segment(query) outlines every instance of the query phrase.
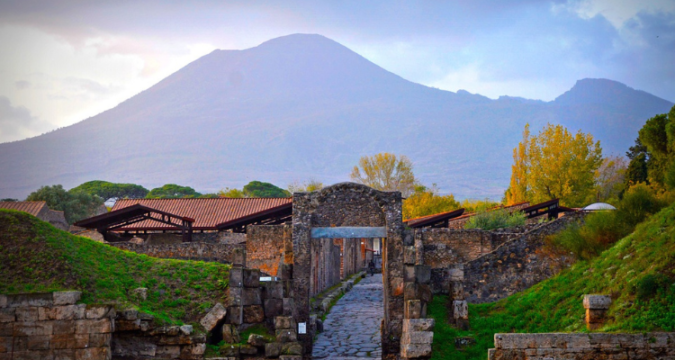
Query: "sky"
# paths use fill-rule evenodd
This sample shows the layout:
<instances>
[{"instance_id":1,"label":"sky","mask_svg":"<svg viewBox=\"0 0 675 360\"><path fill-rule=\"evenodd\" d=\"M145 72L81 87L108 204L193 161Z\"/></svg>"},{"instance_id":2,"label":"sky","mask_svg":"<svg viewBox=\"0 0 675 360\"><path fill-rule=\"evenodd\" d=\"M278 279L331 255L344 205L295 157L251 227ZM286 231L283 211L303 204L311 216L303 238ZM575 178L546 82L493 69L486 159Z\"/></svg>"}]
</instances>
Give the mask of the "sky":
<instances>
[{"instance_id":1,"label":"sky","mask_svg":"<svg viewBox=\"0 0 675 360\"><path fill-rule=\"evenodd\" d=\"M549 1L536 0L498 1L365 1L347 0L325 1L128 1L66 0L60 1L2 0L0 9L0 142L14 141L42 134L86 119L110 108L148 88L192 61L216 49L247 49L272 38L295 33L321 34L344 45L385 69L411 81L450 91L464 90L494 98L504 95L551 101L572 87L577 80L584 78L608 78L675 102L675 0L571 0Z\"/></svg>"}]
</instances>

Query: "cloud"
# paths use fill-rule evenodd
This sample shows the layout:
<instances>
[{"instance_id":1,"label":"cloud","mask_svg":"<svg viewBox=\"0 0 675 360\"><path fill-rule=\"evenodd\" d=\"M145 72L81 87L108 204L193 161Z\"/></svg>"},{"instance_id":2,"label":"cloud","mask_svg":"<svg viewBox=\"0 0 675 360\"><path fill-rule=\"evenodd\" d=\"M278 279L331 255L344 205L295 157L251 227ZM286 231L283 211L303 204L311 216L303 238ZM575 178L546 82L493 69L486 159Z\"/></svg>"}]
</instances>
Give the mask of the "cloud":
<instances>
[{"instance_id":1,"label":"cloud","mask_svg":"<svg viewBox=\"0 0 675 360\"><path fill-rule=\"evenodd\" d=\"M31 87L31 83L29 81L21 80L15 82L15 86L17 90L22 90L27 89Z\"/></svg>"},{"instance_id":2,"label":"cloud","mask_svg":"<svg viewBox=\"0 0 675 360\"><path fill-rule=\"evenodd\" d=\"M0 143L18 140L36 135L45 130L43 129L44 124L30 113L29 110L23 107L14 107L6 97L0 95Z\"/></svg>"}]
</instances>

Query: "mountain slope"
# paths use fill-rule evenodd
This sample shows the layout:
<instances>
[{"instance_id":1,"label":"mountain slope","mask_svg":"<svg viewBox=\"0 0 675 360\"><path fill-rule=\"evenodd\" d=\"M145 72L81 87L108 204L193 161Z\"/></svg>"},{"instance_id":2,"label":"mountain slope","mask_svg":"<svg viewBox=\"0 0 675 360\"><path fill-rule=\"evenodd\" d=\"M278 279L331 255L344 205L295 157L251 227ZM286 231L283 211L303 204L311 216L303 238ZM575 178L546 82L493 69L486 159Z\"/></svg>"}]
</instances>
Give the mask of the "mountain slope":
<instances>
[{"instance_id":1,"label":"mountain slope","mask_svg":"<svg viewBox=\"0 0 675 360\"><path fill-rule=\"evenodd\" d=\"M256 178L283 186L293 181L314 178L330 183L345 180L360 156L386 151L409 155L415 165L415 173L426 183L436 182L444 192L453 192L458 196L500 197L508 182L512 149L518 142L525 123L529 122L535 130L547 122L561 123L572 128L590 129L610 152L621 153L629 147L646 118L668 111L672 103L606 80L582 80L567 93L550 103L503 97L496 101L462 91L455 93L431 88L410 82L381 68L341 45L322 36L297 34L274 39L247 50L218 50L195 61L149 89L105 112L69 127L31 139L0 145L0 197L23 197L39 186L59 183L68 188L93 179L138 183L150 188L171 182L189 185L203 192L238 186ZM623 86L620 98L610 94L601 102L587 102L588 84L597 91L613 86Z\"/></svg>"}]
</instances>

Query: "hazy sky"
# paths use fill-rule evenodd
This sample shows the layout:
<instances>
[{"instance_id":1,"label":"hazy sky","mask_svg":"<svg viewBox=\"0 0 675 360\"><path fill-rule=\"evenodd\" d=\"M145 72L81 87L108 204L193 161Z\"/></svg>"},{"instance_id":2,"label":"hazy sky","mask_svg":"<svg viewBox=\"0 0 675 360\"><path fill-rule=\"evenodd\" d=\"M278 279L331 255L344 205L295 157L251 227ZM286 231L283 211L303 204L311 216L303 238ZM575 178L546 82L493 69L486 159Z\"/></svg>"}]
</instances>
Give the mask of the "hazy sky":
<instances>
[{"instance_id":1,"label":"hazy sky","mask_svg":"<svg viewBox=\"0 0 675 360\"><path fill-rule=\"evenodd\" d=\"M188 63L215 49L246 49L272 38L293 33L318 33L337 41L384 68L412 81L452 91L462 89L494 98L507 95L550 101L573 86L576 80L587 77L612 79L675 102L675 0L463 1L190 1L99 1L91 0L13 1L1 0L0 8L0 142L22 139L75 123L109 108L151 86Z\"/></svg>"}]
</instances>

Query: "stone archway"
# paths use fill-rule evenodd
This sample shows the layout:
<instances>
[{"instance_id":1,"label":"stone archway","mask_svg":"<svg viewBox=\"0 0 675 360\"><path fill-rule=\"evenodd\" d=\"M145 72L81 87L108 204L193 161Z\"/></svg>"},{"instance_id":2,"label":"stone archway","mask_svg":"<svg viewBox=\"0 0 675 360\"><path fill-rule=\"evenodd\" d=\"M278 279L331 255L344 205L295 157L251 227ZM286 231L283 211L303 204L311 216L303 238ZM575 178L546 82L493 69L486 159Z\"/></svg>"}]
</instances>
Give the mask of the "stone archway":
<instances>
[{"instance_id":1,"label":"stone archway","mask_svg":"<svg viewBox=\"0 0 675 360\"><path fill-rule=\"evenodd\" d=\"M404 229L401 212L402 200L400 192L388 192L378 191L364 185L352 183L340 183L312 193L294 193L293 198L293 216L292 233L293 255L292 285L295 302L295 321L299 324L308 324L310 313L310 295L311 259L310 244L313 232L329 231L329 228L340 228L344 231L352 231L358 234L376 234L385 238L382 245L382 258L384 309L384 318L382 326L382 344L383 358L399 355L404 313L404 276L403 247ZM313 334L309 326L306 334L298 334L298 339L303 345L306 359L311 357Z\"/></svg>"}]
</instances>

